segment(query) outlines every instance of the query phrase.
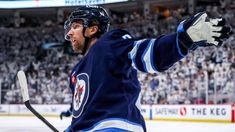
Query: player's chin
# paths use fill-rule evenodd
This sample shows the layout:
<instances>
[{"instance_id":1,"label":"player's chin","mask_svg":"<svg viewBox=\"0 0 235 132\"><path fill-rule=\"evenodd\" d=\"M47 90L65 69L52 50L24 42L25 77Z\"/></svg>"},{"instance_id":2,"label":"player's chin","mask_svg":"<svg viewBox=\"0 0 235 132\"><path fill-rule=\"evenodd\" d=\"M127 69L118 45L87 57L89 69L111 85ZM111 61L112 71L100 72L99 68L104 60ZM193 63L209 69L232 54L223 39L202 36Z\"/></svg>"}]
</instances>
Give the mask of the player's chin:
<instances>
[{"instance_id":1,"label":"player's chin","mask_svg":"<svg viewBox=\"0 0 235 132\"><path fill-rule=\"evenodd\" d=\"M79 48L75 47L73 47L73 51L76 53L81 54L82 52L83 51Z\"/></svg>"}]
</instances>

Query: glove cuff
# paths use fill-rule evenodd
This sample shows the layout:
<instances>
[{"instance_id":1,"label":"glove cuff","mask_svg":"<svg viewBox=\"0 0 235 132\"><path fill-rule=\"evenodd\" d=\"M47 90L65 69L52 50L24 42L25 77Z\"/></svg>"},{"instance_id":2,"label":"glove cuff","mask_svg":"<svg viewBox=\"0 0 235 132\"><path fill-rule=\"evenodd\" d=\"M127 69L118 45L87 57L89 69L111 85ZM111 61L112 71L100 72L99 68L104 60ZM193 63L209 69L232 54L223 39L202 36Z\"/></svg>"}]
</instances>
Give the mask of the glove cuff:
<instances>
[{"instance_id":1,"label":"glove cuff","mask_svg":"<svg viewBox=\"0 0 235 132\"><path fill-rule=\"evenodd\" d=\"M197 45L193 43L193 41L189 36L184 29L184 21L180 23L177 29L177 34L179 46L183 48L184 50L184 48L188 50L194 50L198 47Z\"/></svg>"}]
</instances>

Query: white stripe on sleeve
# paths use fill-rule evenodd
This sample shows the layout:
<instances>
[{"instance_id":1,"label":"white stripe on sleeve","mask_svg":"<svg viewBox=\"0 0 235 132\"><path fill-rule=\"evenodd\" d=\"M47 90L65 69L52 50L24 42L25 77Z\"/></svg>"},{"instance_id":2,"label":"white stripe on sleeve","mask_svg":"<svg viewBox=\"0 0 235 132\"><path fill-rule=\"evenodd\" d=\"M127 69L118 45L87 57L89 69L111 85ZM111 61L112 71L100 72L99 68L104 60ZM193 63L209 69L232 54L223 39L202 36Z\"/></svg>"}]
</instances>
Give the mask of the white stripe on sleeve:
<instances>
[{"instance_id":1,"label":"white stripe on sleeve","mask_svg":"<svg viewBox=\"0 0 235 132\"><path fill-rule=\"evenodd\" d=\"M143 54L141 59L145 70L147 71L145 72L152 73L156 73L157 71L154 66L153 59L153 51L154 43L156 39L151 39L148 45Z\"/></svg>"},{"instance_id":2,"label":"white stripe on sleeve","mask_svg":"<svg viewBox=\"0 0 235 132\"><path fill-rule=\"evenodd\" d=\"M144 42L146 39L142 39L142 40L135 41L133 49L130 51L128 55L129 57L132 61L132 67L136 69L136 70L140 70L137 68L137 66L135 62L136 55L140 44Z\"/></svg>"}]
</instances>

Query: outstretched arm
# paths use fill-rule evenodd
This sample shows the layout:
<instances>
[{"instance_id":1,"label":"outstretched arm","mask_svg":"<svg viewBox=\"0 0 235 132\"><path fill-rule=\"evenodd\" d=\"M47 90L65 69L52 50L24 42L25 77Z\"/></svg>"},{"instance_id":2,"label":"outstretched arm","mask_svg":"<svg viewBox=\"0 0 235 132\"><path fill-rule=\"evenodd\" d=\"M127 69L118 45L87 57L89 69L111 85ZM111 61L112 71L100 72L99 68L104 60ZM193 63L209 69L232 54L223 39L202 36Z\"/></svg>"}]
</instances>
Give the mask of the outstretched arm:
<instances>
[{"instance_id":1,"label":"outstretched arm","mask_svg":"<svg viewBox=\"0 0 235 132\"><path fill-rule=\"evenodd\" d=\"M195 50L198 46L219 46L222 44L223 40L228 38L231 33L231 28L228 26L226 26L225 20L221 18L208 18L206 13L199 13L180 23L178 27L177 32L168 35L162 36L156 39L146 39L135 41L132 49L128 55L132 62L132 66L138 70L145 72L152 73L159 71L163 71L167 69L173 65L173 64L181 59L186 55L187 55L189 51Z\"/></svg>"}]
</instances>

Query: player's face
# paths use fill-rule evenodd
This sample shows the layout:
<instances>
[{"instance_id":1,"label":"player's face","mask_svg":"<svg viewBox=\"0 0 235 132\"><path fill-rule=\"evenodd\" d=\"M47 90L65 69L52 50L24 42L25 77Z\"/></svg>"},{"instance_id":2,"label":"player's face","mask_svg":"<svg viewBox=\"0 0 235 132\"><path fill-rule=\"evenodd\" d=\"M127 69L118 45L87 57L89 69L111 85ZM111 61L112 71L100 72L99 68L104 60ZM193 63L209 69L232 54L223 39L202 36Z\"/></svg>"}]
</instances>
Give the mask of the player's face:
<instances>
[{"instance_id":1,"label":"player's face","mask_svg":"<svg viewBox=\"0 0 235 132\"><path fill-rule=\"evenodd\" d=\"M83 36L83 28L82 21L77 21L79 22L73 22L71 26L71 28L67 34L70 38L70 41L72 45L73 50L77 53L82 53L84 45L84 42L85 38Z\"/></svg>"}]
</instances>

